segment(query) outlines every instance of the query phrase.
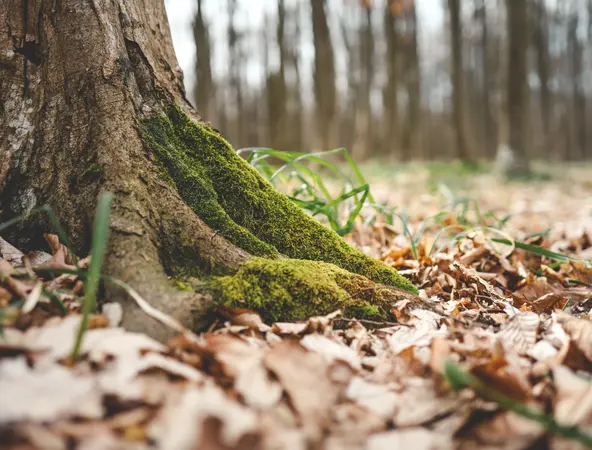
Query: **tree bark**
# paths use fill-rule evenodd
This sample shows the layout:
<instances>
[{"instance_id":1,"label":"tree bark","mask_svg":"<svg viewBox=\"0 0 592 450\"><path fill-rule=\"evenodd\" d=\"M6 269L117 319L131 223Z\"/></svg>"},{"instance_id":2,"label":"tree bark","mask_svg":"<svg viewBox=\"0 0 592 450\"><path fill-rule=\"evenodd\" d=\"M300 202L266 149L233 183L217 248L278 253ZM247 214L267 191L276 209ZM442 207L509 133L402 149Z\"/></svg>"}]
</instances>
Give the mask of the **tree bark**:
<instances>
[{"instance_id":1,"label":"tree bark","mask_svg":"<svg viewBox=\"0 0 592 450\"><path fill-rule=\"evenodd\" d=\"M284 0L278 0L277 5L277 17L276 40L279 53L279 68L275 71L270 71L267 76L267 89L268 121L268 139L270 147L281 150L288 150L287 134L288 92L286 78L286 68L288 56L286 38L286 9Z\"/></svg>"},{"instance_id":2,"label":"tree bark","mask_svg":"<svg viewBox=\"0 0 592 450\"><path fill-rule=\"evenodd\" d=\"M196 78L194 92L194 98L197 109L209 120L218 123L215 119L215 87L213 79L211 64L211 43L208 28L208 23L206 23L202 9L203 0L197 0L197 10L193 26L194 39L196 46L196 57L195 70Z\"/></svg>"},{"instance_id":3,"label":"tree bark","mask_svg":"<svg viewBox=\"0 0 592 450\"><path fill-rule=\"evenodd\" d=\"M508 55L506 71L507 71L507 87L508 135L508 142L511 162L505 169L506 174L510 176L521 175L529 171L529 163L527 153L528 113L528 100L529 92L527 78L527 50L528 36L527 1L506 0L507 15Z\"/></svg>"},{"instance_id":4,"label":"tree bark","mask_svg":"<svg viewBox=\"0 0 592 450\"><path fill-rule=\"evenodd\" d=\"M326 8L326 0L311 0L313 36L315 53L314 62L314 91L316 107L315 119L316 131L316 140L315 145L317 149L328 150L335 146L337 105L335 78L335 67L333 46L330 31L328 26Z\"/></svg>"},{"instance_id":5,"label":"tree bark","mask_svg":"<svg viewBox=\"0 0 592 450\"><path fill-rule=\"evenodd\" d=\"M405 82L407 89L407 110L406 123L404 129L402 145L402 154L404 160L416 159L420 158L421 138L421 77L418 36L419 36L417 15L415 3L411 2L405 14L406 26L406 47Z\"/></svg>"},{"instance_id":6,"label":"tree bark","mask_svg":"<svg viewBox=\"0 0 592 450\"><path fill-rule=\"evenodd\" d=\"M383 110L382 138L383 144L383 153L394 158L400 158L400 143L398 94L399 80L399 50L401 46L398 23L399 19L393 8L393 0L389 0L385 5L384 14L384 25L386 46L385 47L385 60L387 75L387 80L382 92Z\"/></svg>"},{"instance_id":7,"label":"tree bark","mask_svg":"<svg viewBox=\"0 0 592 450\"><path fill-rule=\"evenodd\" d=\"M494 115L494 111L492 103L491 94L495 89L495 72L492 62L492 54L490 42L490 38L487 3L485 0L478 0L478 13L481 26L481 34L480 38L481 52L482 89L481 108L483 112L482 116L484 127L484 142L483 147L485 151L485 157L489 159L494 157L496 149L496 137Z\"/></svg>"},{"instance_id":8,"label":"tree bark","mask_svg":"<svg viewBox=\"0 0 592 450\"><path fill-rule=\"evenodd\" d=\"M453 119L456 136L456 156L460 159L466 161L471 158L467 134L468 133L465 114L464 79L464 71L462 49L462 33L461 4L460 0L448 0L448 5L450 17L450 25L452 56L452 80L453 90L452 94L453 106Z\"/></svg>"},{"instance_id":9,"label":"tree bark","mask_svg":"<svg viewBox=\"0 0 592 450\"><path fill-rule=\"evenodd\" d=\"M584 84L585 73L584 68L584 50L578 36L579 20L579 15L577 11L573 11L568 20L568 34L567 39L570 58L570 72L572 88L573 120L573 132L576 151L571 155L573 160L580 161L585 160L586 156L587 140L586 132L587 128L586 113L586 98Z\"/></svg>"},{"instance_id":10,"label":"tree bark","mask_svg":"<svg viewBox=\"0 0 592 450\"><path fill-rule=\"evenodd\" d=\"M552 155L550 138L552 110L553 106L550 86L551 68L549 50L549 21L547 15L547 5L543 2L534 1L533 6L536 12L534 36L537 59L537 71L540 85L539 90L539 94L541 107L542 135L544 154L545 158L549 159Z\"/></svg>"},{"instance_id":11,"label":"tree bark","mask_svg":"<svg viewBox=\"0 0 592 450\"><path fill-rule=\"evenodd\" d=\"M174 54L164 6L161 0L4 0L0 8L0 222L17 215L27 215L35 206L50 205L67 231L77 253L88 252L91 229L98 196L104 190L114 193L105 273L127 282L159 309L195 329L204 326L217 294L220 300L233 298L231 288L243 279L227 276L250 264L251 255L265 256L270 274L258 272L285 302L292 294L297 301L310 302L315 294L306 277L294 284L302 288L300 292L282 284L286 273L301 276L298 264L283 266L286 257L324 261L329 275L354 298L358 297L353 287L372 281L413 291L413 287L389 267L349 247L342 239L302 212L287 197L277 192L239 157L221 135L201 121L184 96L181 73ZM124 326L163 340L171 336L161 325L144 315L125 293L107 284L107 298L120 301L124 311ZM28 217L6 237L26 249L42 247L42 233L51 230L49 222L40 216ZM217 273L227 275L200 293L176 290L168 276L201 276L204 282ZM265 313L265 301L252 296L262 290L253 285L244 301L256 299ZM388 301L382 293L371 299L360 299L364 305L371 301ZM333 264L351 272L335 272ZM277 279L268 279L275 270ZM381 312L374 307L365 312ZM343 276L354 271L360 275Z\"/></svg>"},{"instance_id":12,"label":"tree bark","mask_svg":"<svg viewBox=\"0 0 592 450\"><path fill-rule=\"evenodd\" d=\"M357 59L359 78L355 96L354 139L352 147L352 155L357 161L362 161L367 159L372 149L372 124L371 95L374 76L374 41L372 21L372 8L368 6L361 6L359 14L358 48L359 54Z\"/></svg>"}]
</instances>

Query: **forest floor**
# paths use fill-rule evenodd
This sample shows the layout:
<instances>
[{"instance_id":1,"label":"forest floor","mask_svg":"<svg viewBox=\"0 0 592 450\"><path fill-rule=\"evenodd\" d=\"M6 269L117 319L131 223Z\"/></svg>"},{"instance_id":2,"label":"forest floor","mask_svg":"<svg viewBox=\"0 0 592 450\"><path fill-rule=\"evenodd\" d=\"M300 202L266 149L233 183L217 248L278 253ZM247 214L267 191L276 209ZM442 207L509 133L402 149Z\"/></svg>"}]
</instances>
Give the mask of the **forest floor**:
<instances>
[{"instance_id":1,"label":"forest floor","mask_svg":"<svg viewBox=\"0 0 592 450\"><path fill-rule=\"evenodd\" d=\"M465 174L439 166L419 167L395 172L371 167L374 198L406 209L393 224L380 216L367 225L360 218L347 238L354 245L394 266L420 288L421 304L405 300L393 305L393 323L360 322L342 317L339 311L301 323L264 324L254 312L227 310L228 318L200 336L185 331L166 345L116 327L122 317L119 306L101 298L101 313L92 315L82 345L81 358L74 362L70 357L81 318L79 314L83 283L73 274L42 278L36 266L68 267L65 249L54 237L47 237L54 255L38 252L27 256L0 239L0 307L2 326L0 341L0 448L162 449L340 449L581 448L592 446L592 169L570 169L552 177L502 184L489 174ZM51 300L55 294L69 311L64 316Z\"/></svg>"}]
</instances>

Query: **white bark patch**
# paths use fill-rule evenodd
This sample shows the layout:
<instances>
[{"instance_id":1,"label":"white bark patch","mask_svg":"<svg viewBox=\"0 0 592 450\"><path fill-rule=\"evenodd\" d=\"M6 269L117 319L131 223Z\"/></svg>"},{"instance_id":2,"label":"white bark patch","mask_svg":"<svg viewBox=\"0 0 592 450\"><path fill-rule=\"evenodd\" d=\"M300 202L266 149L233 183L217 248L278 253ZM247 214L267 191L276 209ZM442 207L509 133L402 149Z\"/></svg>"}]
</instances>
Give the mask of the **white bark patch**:
<instances>
[{"instance_id":1,"label":"white bark patch","mask_svg":"<svg viewBox=\"0 0 592 450\"><path fill-rule=\"evenodd\" d=\"M34 130L34 126L29 119L34 111L31 105L31 99L24 100L22 96L22 88L13 83L8 94L8 98L4 105L7 123L8 127L11 129L8 135L9 153L14 154L18 152Z\"/></svg>"},{"instance_id":2,"label":"white bark patch","mask_svg":"<svg viewBox=\"0 0 592 450\"><path fill-rule=\"evenodd\" d=\"M27 188L14 197L11 203L11 207L12 211L18 214L22 214L26 215L35 207L37 203L37 199L35 193L31 188Z\"/></svg>"}]
</instances>

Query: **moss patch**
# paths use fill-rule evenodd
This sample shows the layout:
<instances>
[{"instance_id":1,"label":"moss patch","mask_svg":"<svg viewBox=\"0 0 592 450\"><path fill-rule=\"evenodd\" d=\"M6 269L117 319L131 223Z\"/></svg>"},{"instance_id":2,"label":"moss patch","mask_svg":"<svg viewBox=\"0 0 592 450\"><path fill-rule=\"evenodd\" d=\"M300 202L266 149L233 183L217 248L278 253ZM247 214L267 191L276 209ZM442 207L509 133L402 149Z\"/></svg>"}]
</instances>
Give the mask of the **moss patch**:
<instances>
[{"instance_id":1,"label":"moss patch","mask_svg":"<svg viewBox=\"0 0 592 450\"><path fill-rule=\"evenodd\" d=\"M215 295L223 305L256 310L266 322L303 320L312 316L327 314L340 308L346 316L366 319L389 320L389 306L394 300L392 290L378 286L367 278L344 270L332 264L314 261L287 259L272 260L261 258L255 258L242 265L236 275L216 278L210 285Z\"/></svg>"},{"instance_id":2,"label":"moss patch","mask_svg":"<svg viewBox=\"0 0 592 450\"><path fill-rule=\"evenodd\" d=\"M185 202L209 225L229 240L253 255L275 258L282 254L295 259L327 262L353 273L359 274L377 283L400 287L415 293L416 288L389 266L364 254L347 244L341 237L306 214L285 195L280 193L243 159L238 156L230 144L218 133L210 127L193 121L177 107L172 107L166 116L153 116L143 122L143 136L161 165L165 168Z\"/></svg>"}]
</instances>

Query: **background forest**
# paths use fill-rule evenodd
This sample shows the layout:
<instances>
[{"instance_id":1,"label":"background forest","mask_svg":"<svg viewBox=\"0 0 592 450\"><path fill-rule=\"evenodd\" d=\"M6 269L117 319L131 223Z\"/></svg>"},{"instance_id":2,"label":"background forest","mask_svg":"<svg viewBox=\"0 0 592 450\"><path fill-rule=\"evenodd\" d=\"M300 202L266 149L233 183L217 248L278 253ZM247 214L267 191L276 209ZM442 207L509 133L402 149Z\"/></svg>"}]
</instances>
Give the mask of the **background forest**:
<instances>
[{"instance_id":1,"label":"background forest","mask_svg":"<svg viewBox=\"0 0 592 450\"><path fill-rule=\"evenodd\" d=\"M592 158L592 130L587 127L592 91L590 82L592 57L592 0L297 0L185 0L171 0L167 2L177 53L185 70L188 95L203 116L225 133L236 147L267 146L282 150L308 151L347 146L357 161L378 157L399 160L494 159L499 149L510 148L525 160L578 161ZM197 45L191 45L189 26Z\"/></svg>"}]
</instances>

